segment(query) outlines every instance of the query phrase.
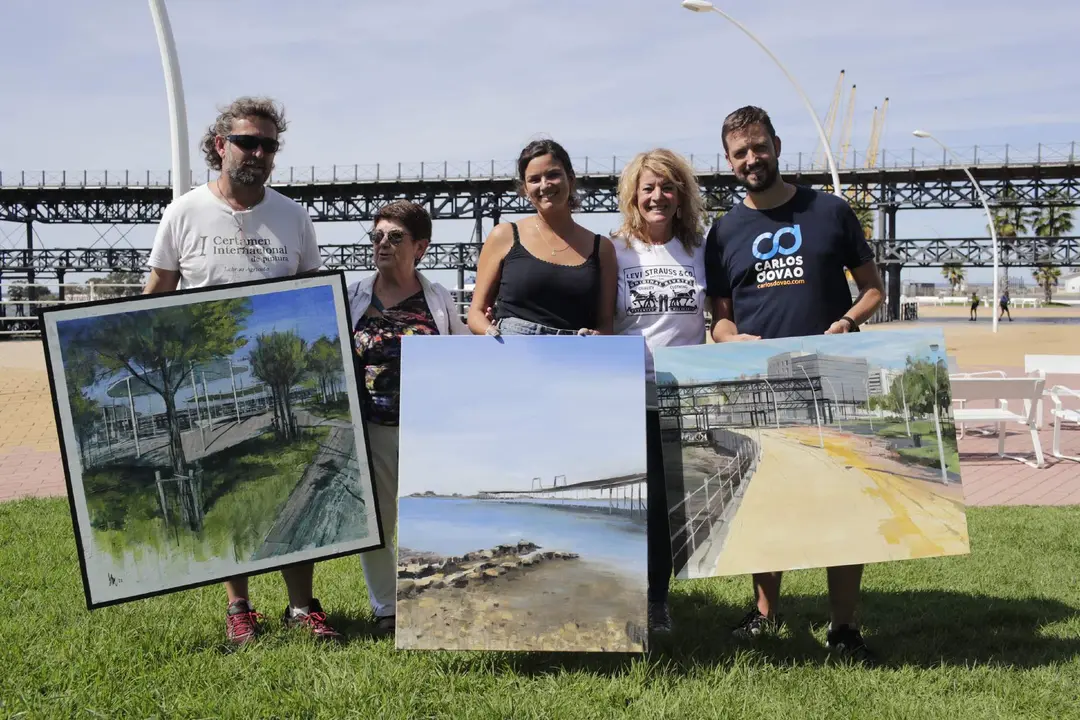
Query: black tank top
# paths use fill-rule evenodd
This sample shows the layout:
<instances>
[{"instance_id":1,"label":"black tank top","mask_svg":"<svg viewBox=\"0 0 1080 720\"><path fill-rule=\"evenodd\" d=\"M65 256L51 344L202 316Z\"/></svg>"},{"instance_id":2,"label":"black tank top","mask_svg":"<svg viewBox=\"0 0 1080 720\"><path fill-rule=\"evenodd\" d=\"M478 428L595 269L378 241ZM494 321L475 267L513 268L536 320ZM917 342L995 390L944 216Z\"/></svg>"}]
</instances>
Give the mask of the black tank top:
<instances>
[{"instance_id":1,"label":"black tank top","mask_svg":"<svg viewBox=\"0 0 1080 720\"><path fill-rule=\"evenodd\" d=\"M581 328L596 328L600 292L600 235L595 235L593 250L584 263L574 266L565 266L545 261L534 256L522 246L516 223L511 223L514 236L513 246L502 261L501 276L496 308L496 319L512 317L564 330L577 330Z\"/></svg>"}]
</instances>

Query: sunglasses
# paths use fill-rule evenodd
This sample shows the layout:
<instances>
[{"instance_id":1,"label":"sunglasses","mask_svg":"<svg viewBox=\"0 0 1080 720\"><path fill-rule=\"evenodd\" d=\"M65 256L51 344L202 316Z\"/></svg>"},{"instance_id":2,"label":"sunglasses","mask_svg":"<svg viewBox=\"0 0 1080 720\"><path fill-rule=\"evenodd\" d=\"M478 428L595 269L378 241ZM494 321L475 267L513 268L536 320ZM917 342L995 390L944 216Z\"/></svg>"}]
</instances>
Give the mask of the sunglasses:
<instances>
[{"instance_id":1,"label":"sunglasses","mask_svg":"<svg viewBox=\"0 0 1080 720\"><path fill-rule=\"evenodd\" d=\"M369 233L369 237L371 241L372 245L376 245L385 240L389 241L394 246L398 245L405 239L406 234L400 230L395 230L385 233L380 230Z\"/></svg>"},{"instance_id":2,"label":"sunglasses","mask_svg":"<svg viewBox=\"0 0 1080 720\"><path fill-rule=\"evenodd\" d=\"M279 148L279 141L273 138L263 137L254 135L233 134L226 136L227 140L243 150L249 152L253 151L261 146L264 152L268 154L275 153Z\"/></svg>"}]
</instances>

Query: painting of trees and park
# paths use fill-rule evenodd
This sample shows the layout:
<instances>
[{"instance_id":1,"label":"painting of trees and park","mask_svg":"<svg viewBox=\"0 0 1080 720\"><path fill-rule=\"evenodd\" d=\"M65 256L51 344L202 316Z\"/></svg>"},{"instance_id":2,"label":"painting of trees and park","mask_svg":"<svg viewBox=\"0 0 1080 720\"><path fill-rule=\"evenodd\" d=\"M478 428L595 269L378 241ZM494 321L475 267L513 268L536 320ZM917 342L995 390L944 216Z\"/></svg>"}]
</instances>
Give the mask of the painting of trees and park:
<instances>
[{"instance_id":1,"label":"painting of trees and park","mask_svg":"<svg viewBox=\"0 0 1080 720\"><path fill-rule=\"evenodd\" d=\"M298 286L280 290L277 283L92 305L46 314L46 336L74 506L84 557L89 605L138 597L326 555L366 549L381 545L340 278L326 276L287 281Z\"/></svg>"}]
</instances>

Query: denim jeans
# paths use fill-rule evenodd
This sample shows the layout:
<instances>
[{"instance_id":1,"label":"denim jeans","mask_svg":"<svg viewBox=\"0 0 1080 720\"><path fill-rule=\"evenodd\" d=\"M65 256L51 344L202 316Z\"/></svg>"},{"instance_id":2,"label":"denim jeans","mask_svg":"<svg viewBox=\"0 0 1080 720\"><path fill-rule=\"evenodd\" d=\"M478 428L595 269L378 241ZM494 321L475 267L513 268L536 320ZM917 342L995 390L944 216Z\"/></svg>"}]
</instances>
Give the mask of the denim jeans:
<instances>
[{"instance_id":1,"label":"denim jeans","mask_svg":"<svg viewBox=\"0 0 1080 720\"><path fill-rule=\"evenodd\" d=\"M555 328L534 322L511 317L507 317L497 321L496 326L500 333L506 335L577 335L577 330L564 330Z\"/></svg>"},{"instance_id":2,"label":"denim jeans","mask_svg":"<svg viewBox=\"0 0 1080 720\"><path fill-rule=\"evenodd\" d=\"M662 602L667 600L673 565L667 496L666 477L662 448L660 414L655 410L646 410L647 486L648 499L647 510L648 600L652 602Z\"/></svg>"}]
</instances>

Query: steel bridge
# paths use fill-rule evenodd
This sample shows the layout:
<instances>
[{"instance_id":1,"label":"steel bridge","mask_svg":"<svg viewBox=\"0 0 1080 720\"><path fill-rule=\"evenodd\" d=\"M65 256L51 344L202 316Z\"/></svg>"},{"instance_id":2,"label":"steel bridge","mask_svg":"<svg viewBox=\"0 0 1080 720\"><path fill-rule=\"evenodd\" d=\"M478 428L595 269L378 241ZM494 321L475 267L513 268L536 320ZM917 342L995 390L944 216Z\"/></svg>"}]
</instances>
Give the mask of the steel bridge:
<instances>
[{"instance_id":1,"label":"steel bridge","mask_svg":"<svg viewBox=\"0 0 1080 720\"><path fill-rule=\"evenodd\" d=\"M424 205L435 219L472 219L474 227L472 243L432 245L421 268L458 270L458 287L463 287L465 271L474 270L486 219L498 224L503 215L529 214L532 206L516 192L513 163L470 162L444 163L288 168L275 172L271 185L305 207L315 222L370 222L377 208L394 199L408 199ZM111 247L66 249L35 248L35 224L132 225L157 223L171 198L170 173L132 172L30 172L0 173L0 221L25 226L25 247L0 250L0 280L19 280L32 284L43 278L56 278L61 284L67 272L145 271L149 249ZM905 266L986 265L993 263L989 238L903 239L897 233L898 210L981 208L977 194L960 166L912 149L911 154L882 152L880 167L842 168L841 181L850 197L879 213L874 249L885 274L890 319L899 319L902 270ZM1080 176L1076 164L1076 143L1042 145L1026 154L999 148L974 148L969 156L972 171L994 206L1033 207L1080 205ZM574 159L583 213L617 213L618 175L627 158ZM1016 238L1001 242L1001 266L1080 265L1080 239L1071 236L1055 238ZM690 155L709 211L722 211L740 201L743 195L719 154ZM371 270L370 245L324 245L323 260L328 269ZM825 168L804 162L801 153L782 163L787 180L826 190L832 178Z\"/></svg>"}]
</instances>

